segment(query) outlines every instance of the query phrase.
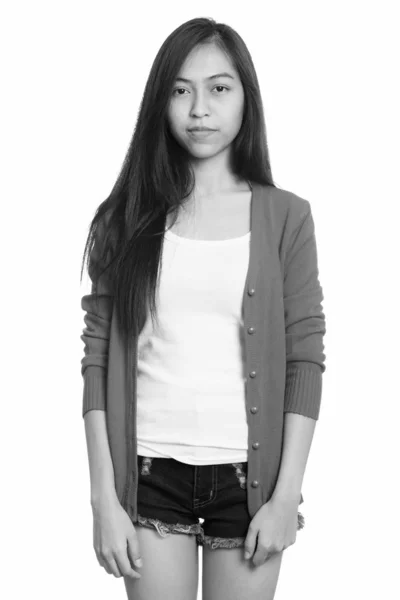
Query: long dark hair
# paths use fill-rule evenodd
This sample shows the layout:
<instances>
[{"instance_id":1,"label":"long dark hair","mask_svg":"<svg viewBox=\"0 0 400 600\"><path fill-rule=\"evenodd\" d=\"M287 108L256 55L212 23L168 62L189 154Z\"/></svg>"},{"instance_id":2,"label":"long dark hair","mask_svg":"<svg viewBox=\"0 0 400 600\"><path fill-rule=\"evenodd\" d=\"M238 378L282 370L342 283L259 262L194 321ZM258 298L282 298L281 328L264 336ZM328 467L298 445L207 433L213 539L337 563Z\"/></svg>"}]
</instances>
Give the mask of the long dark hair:
<instances>
[{"instance_id":1,"label":"long dark hair","mask_svg":"<svg viewBox=\"0 0 400 600\"><path fill-rule=\"evenodd\" d=\"M172 223L176 222L178 210L192 193L195 186L195 178L189 153L178 144L171 133L167 119L168 106L178 72L190 52L199 45L213 43L229 56L240 77L244 92L244 109L242 126L231 147L231 164L233 173L240 179L276 187L272 179L262 101L258 80L251 56L244 42L237 32L226 24L216 23L212 18L195 18L184 23L172 32L163 43L153 63L144 92L135 129L117 180L108 198L100 204L91 223L82 261L81 280L85 261L92 281L92 292L97 298L102 293L113 294L122 334L128 339L140 331L149 307L152 319L157 321L156 294L167 214L172 212Z\"/></svg>"}]
</instances>

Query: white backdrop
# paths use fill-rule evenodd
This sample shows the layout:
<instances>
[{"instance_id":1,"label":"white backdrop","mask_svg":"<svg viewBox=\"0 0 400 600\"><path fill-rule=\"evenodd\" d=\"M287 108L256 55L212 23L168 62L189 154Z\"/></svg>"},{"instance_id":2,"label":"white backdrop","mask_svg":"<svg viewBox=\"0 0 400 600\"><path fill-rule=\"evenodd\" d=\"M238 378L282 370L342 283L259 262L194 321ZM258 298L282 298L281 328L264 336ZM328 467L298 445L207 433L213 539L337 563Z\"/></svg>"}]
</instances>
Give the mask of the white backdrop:
<instances>
[{"instance_id":1,"label":"white backdrop","mask_svg":"<svg viewBox=\"0 0 400 600\"><path fill-rule=\"evenodd\" d=\"M398 73L399 41L394 2L320 1L231 2L202 0L201 5L192 2L48 1L3 3L0 38L2 61L1 155L3 290L3 337L1 467L1 563L0 596L9 600L33 597L66 600L73 598L125 599L124 581L107 574L97 561L93 548L88 461L81 407L83 384L79 368L84 346L80 338L84 322L79 300L90 288L87 274L80 285L80 268L89 222L114 183L132 133L147 76L160 45L174 28L193 17L210 16L235 28L249 46L262 88L273 177L278 185L310 201L315 222L327 333L324 340L327 358L321 409L303 483L305 528L298 533L296 543L285 551L275 600L294 598L313 600L400 598L398 571L399 510L398 459L399 391L397 365L399 346L399 105ZM201 599L201 559L198 592Z\"/></svg>"}]
</instances>

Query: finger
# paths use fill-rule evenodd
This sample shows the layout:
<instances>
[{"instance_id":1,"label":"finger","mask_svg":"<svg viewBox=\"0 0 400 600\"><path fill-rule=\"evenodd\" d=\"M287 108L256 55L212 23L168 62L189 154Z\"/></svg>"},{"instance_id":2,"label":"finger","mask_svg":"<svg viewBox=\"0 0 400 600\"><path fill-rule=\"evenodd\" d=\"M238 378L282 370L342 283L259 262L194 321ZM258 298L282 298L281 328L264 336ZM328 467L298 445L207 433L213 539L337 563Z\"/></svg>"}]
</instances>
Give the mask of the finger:
<instances>
[{"instance_id":1,"label":"finger","mask_svg":"<svg viewBox=\"0 0 400 600\"><path fill-rule=\"evenodd\" d=\"M119 552L115 557L120 571L124 577L140 578L142 576L137 571L132 568L127 552Z\"/></svg>"},{"instance_id":2,"label":"finger","mask_svg":"<svg viewBox=\"0 0 400 600\"><path fill-rule=\"evenodd\" d=\"M140 568L144 565L140 554L139 544L137 539L136 532L135 534L127 538L127 551L128 557L132 565Z\"/></svg>"},{"instance_id":3,"label":"finger","mask_svg":"<svg viewBox=\"0 0 400 600\"><path fill-rule=\"evenodd\" d=\"M96 555L99 565L105 569L108 574L112 574L112 572L109 566L108 561L101 553L102 552L98 551L95 547L95 551Z\"/></svg>"},{"instance_id":4,"label":"finger","mask_svg":"<svg viewBox=\"0 0 400 600\"><path fill-rule=\"evenodd\" d=\"M256 539L256 535L251 532L249 532L246 538L244 545L244 558L246 559L250 559L253 555L255 547Z\"/></svg>"},{"instance_id":5,"label":"finger","mask_svg":"<svg viewBox=\"0 0 400 600\"><path fill-rule=\"evenodd\" d=\"M114 558L110 558L108 561L108 567L110 568L111 574L112 574L117 578L123 577L117 563L115 559Z\"/></svg>"},{"instance_id":6,"label":"finger","mask_svg":"<svg viewBox=\"0 0 400 600\"><path fill-rule=\"evenodd\" d=\"M98 560L99 564L105 569L108 574L113 574L111 569L107 561L103 560Z\"/></svg>"},{"instance_id":7,"label":"finger","mask_svg":"<svg viewBox=\"0 0 400 600\"><path fill-rule=\"evenodd\" d=\"M255 566L259 566L263 564L268 561L268 559L272 556L271 553L258 549L255 553L253 558L253 562Z\"/></svg>"}]
</instances>

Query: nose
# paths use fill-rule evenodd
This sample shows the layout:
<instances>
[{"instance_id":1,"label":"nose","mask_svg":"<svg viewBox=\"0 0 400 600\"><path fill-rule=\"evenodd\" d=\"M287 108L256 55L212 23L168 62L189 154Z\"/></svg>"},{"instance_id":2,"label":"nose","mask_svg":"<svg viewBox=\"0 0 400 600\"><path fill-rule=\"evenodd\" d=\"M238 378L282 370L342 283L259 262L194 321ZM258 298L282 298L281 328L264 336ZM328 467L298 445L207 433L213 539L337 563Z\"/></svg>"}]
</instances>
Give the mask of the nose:
<instances>
[{"instance_id":1,"label":"nose","mask_svg":"<svg viewBox=\"0 0 400 600\"><path fill-rule=\"evenodd\" d=\"M194 98L191 110L191 116L203 117L205 115L209 115L210 113L205 96L206 94L198 93L193 95L193 99Z\"/></svg>"}]
</instances>

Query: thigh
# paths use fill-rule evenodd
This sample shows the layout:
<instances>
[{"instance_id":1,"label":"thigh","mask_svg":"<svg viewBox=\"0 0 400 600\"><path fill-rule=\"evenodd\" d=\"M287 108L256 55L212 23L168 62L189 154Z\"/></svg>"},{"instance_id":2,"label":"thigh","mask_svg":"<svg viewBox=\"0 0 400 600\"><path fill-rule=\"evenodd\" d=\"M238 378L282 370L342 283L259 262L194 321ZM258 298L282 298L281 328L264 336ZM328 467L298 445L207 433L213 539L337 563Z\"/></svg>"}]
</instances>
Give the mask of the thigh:
<instances>
[{"instance_id":1,"label":"thigh","mask_svg":"<svg viewBox=\"0 0 400 600\"><path fill-rule=\"evenodd\" d=\"M198 549L195 536L177 533L166 537L161 537L155 529L146 527L134 526L137 534L143 564L141 568L136 569L141 575L141 579L132 579L124 576L124 581L128 600L196 600L198 591Z\"/></svg>"},{"instance_id":2,"label":"thigh","mask_svg":"<svg viewBox=\"0 0 400 600\"><path fill-rule=\"evenodd\" d=\"M273 600L278 580L282 560L283 552L274 554L264 563L257 567L250 561L243 558L243 548L235 548L229 549L221 548L213 550L204 545L203 550L203 577L202 582L203 600L260 600Z\"/></svg>"}]
</instances>

